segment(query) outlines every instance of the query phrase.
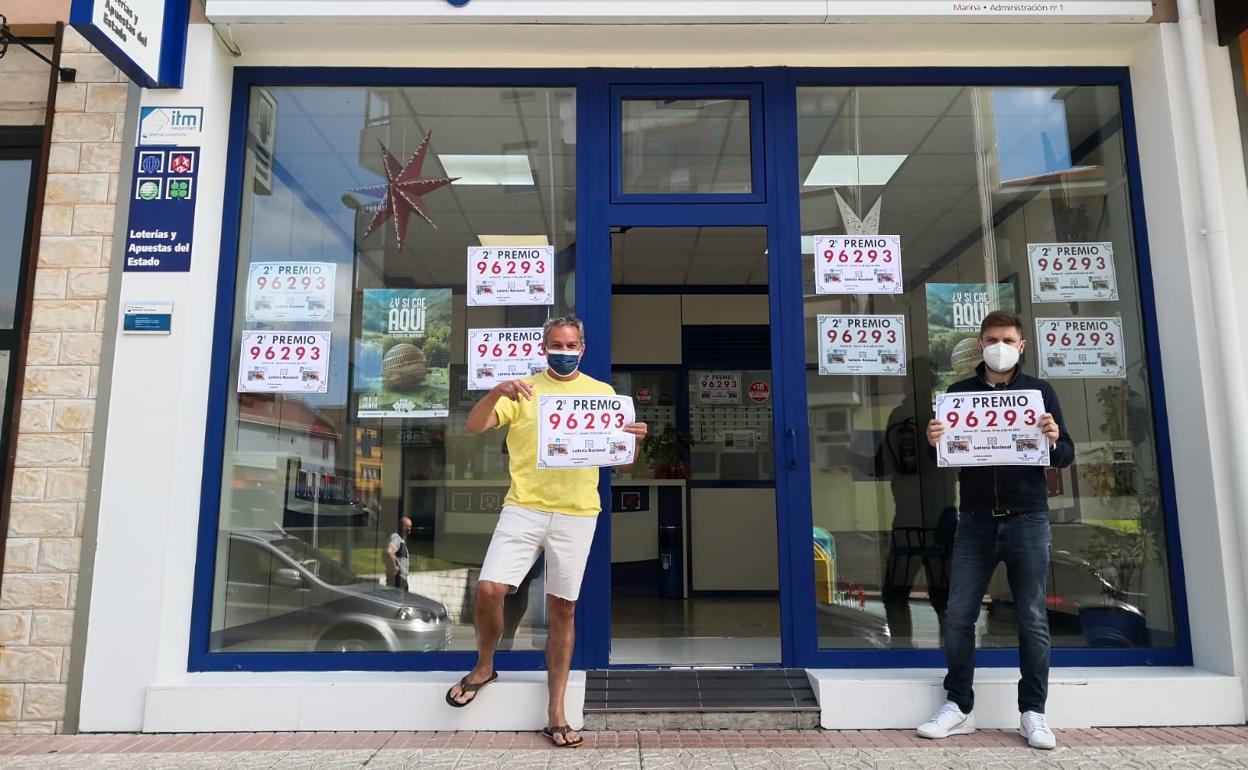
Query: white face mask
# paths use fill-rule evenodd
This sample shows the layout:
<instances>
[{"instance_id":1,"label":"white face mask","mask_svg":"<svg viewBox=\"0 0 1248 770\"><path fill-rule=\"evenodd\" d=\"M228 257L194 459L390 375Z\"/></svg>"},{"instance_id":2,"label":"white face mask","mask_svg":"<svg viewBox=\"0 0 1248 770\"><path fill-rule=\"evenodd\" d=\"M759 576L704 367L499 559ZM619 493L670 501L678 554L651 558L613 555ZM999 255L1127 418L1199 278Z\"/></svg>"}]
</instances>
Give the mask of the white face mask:
<instances>
[{"instance_id":1,"label":"white face mask","mask_svg":"<svg viewBox=\"0 0 1248 770\"><path fill-rule=\"evenodd\" d=\"M1018 363L1020 355L1018 348L1002 342L998 342L984 347L982 351L983 359L987 367L995 372L1002 373L1012 371Z\"/></svg>"}]
</instances>

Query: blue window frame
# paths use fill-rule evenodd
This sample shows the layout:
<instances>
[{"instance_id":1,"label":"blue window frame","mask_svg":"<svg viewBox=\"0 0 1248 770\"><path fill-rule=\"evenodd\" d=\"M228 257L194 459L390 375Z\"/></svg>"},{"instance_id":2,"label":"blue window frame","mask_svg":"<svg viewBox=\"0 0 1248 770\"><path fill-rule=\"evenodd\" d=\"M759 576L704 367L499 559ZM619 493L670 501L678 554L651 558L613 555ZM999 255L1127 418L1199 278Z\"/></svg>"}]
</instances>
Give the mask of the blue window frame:
<instances>
[{"instance_id":1,"label":"blue window frame","mask_svg":"<svg viewBox=\"0 0 1248 770\"><path fill-rule=\"evenodd\" d=\"M762 84L732 84L653 83L618 85L611 86L611 111L610 134L612 139L610 160L612 173L611 200L617 203L702 203L760 203L766 200L763 104ZM626 192L624 188L626 171L624 164L624 103L634 100L677 101L738 98L748 104L750 191L746 193L682 193Z\"/></svg>"},{"instance_id":2,"label":"blue window frame","mask_svg":"<svg viewBox=\"0 0 1248 770\"><path fill-rule=\"evenodd\" d=\"M1156 317L1128 71L1124 68L1054 68L998 69L956 68L941 69L561 70L415 70L308 68L238 68L234 80L212 359L214 373L230 371L249 96L254 85L576 86L577 92L577 310L587 326L584 371L603 380L610 376L610 225L688 226L765 225L771 254L800 253L796 88L809 85L1110 85L1119 87L1134 241L1148 361L1177 644L1168 648L1104 649L1053 649L1054 666L1191 665L1192 657ZM819 649L813 617L813 568L808 557L811 530L808 435L801 303L783 299L802 296L800 262L772 259L770 265L773 376L783 665L807 667L942 667L945 658L939 649L871 651ZM671 98L741 94L750 98L753 189L749 196L624 195L619 187L619 100L627 96ZM210 385L188 665L190 671L253 670L466 670L476 658L472 652L408 653L211 653L209 648L226 408L234 386L220 375ZM600 519L581 598L573 665L581 669L608 666L610 636L610 516ZM541 652L501 652L495 663L500 670L537 670L545 667ZM1017 666L1015 649L986 649L977 653L979 666ZM609 501L609 484L604 473L599 492Z\"/></svg>"}]
</instances>

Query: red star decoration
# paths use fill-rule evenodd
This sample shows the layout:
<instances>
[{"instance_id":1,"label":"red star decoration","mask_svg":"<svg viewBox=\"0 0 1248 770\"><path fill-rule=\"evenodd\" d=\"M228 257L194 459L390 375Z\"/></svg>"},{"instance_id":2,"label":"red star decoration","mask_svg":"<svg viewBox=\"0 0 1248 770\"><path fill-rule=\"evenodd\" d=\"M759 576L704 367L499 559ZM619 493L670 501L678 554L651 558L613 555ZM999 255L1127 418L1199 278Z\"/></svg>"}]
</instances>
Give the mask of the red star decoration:
<instances>
[{"instance_id":1,"label":"red star decoration","mask_svg":"<svg viewBox=\"0 0 1248 770\"><path fill-rule=\"evenodd\" d=\"M436 229L422 199L423 196L437 189L450 184L458 178L419 178L431 135L429 131L405 165L401 165L392 153L379 140L387 184L357 188L355 192L381 198L382 202L373 217L363 238L367 238L389 218L393 217L398 250L402 250L407 231L408 214L415 213Z\"/></svg>"}]
</instances>

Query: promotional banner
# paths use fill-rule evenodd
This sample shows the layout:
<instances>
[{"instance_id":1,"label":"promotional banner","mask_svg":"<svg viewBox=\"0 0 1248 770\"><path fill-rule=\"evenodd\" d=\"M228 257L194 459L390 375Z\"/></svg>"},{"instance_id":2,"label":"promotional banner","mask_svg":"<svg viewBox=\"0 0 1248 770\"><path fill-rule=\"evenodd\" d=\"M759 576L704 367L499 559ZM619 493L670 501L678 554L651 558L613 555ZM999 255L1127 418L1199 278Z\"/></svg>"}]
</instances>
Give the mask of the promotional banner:
<instances>
[{"instance_id":1,"label":"promotional banner","mask_svg":"<svg viewBox=\"0 0 1248 770\"><path fill-rule=\"evenodd\" d=\"M188 272L190 268L195 212L199 147L153 147L141 146L136 148L123 268L127 272Z\"/></svg>"},{"instance_id":2,"label":"promotional banner","mask_svg":"<svg viewBox=\"0 0 1248 770\"><path fill-rule=\"evenodd\" d=\"M1027 244L1033 302L1100 301L1112 301L1118 299L1112 242L1095 243L1049 243Z\"/></svg>"},{"instance_id":3,"label":"promotional banner","mask_svg":"<svg viewBox=\"0 0 1248 770\"><path fill-rule=\"evenodd\" d=\"M907 374L905 319L904 315L817 315L819 341L819 375L861 374L902 375Z\"/></svg>"},{"instance_id":4,"label":"promotional banner","mask_svg":"<svg viewBox=\"0 0 1248 770\"><path fill-rule=\"evenodd\" d=\"M451 289L364 289L361 316L361 336L357 346L354 365L354 387L357 417L400 418L444 417L448 414L450 385Z\"/></svg>"},{"instance_id":5,"label":"promotional banner","mask_svg":"<svg viewBox=\"0 0 1248 770\"><path fill-rule=\"evenodd\" d=\"M635 422L633 398L625 396L583 395L538 395L539 424L538 469L627 465L634 461L636 452L636 438L623 431L624 426Z\"/></svg>"},{"instance_id":6,"label":"promotional banner","mask_svg":"<svg viewBox=\"0 0 1248 770\"><path fill-rule=\"evenodd\" d=\"M698 403L702 405L734 405L741 403L741 376L739 372L710 371L701 371L696 373Z\"/></svg>"},{"instance_id":7,"label":"promotional banner","mask_svg":"<svg viewBox=\"0 0 1248 770\"><path fill-rule=\"evenodd\" d=\"M996 309L1017 312L1014 288L1012 284L998 284L992 288L982 283L954 283L950 284L928 283L925 287L928 327L928 347L933 380L932 392L942 392L955 382L973 375L975 368L983 358L978 340L981 322L990 311Z\"/></svg>"},{"instance_id":8,"label":"promotional banner","mask_svg":"<svg viewBox=\"0 0 1248 770\"><path fill-rule=\"evenodd\" d=\"M328 386L328 366L331 347L331 336L329 332L293 332L244 331L241 338L238 392L249 392L326 393Z\"/></svg>"},{"instance_id":9,"label":"promotional banner","mask_svg":"<svg viewBox=\"0 0 1248 770\"><path fill-rule=\"evenodd\" d=\"M320 262L269 262L250 264L246 294L246 321L251 322L305 321L329 323L333 321L336 264Z\"/></svg>"},{"instance_id":10,"label":"promotional banner","mask_svg":"<svg viewBox=\"0 0 1248 770\"><path fill-rule=\"evenodd\" d=\"M514 305L552 305L554 301L554 252L552 246L532 247L467 247L468 273L467 306Z\"/></svg>"},{"instance_id":11,"label":"promotional banner","mask_svg":"<svg viewBox=\"0 0 1248 770\"><path fill-rule=\"evenodd\" d=\"M1037 390L1010 390L1012 391L942 394L936 397L935 416L944 423L944 432L937 447L938 467L948 467L1004 465L1049 466L1049 441L1039 428L1040 417L1045 411L1041 393Z\"/></svg>"},{"instance_id":12,"label":"promotional banner","mask_svg":"<svg viewBox=\"0 0 1248 770\"><path fill-rule=\"evenodd\" d=\"M1126 378L1121 319L1116 317L1097 318L1036 318L1040 376L1044 378Z\"/></svg>"},{"instance_id":13,"label":"promotional banner","mask_svg":"<svg viewBox=\"0 0 1248 770\"><path fill-rule=\"evenodd\" d=\"M815 240L815 288L817 294L900 294L903 290L901 263L900 235L873 236L853 235L816 235Z\"/></svg>"},{"instance_id":14,"label":"promotional banner","mask_svg":"<svg viewBox=\"0 0 1248 770\"><path fill-rule=\"evenodd\" d=\"M474 390L488 390L500 383L537 373L547 368L542 327L512 329L500 328L468 330L468 388Z\"/></svg>"}]
</instances>

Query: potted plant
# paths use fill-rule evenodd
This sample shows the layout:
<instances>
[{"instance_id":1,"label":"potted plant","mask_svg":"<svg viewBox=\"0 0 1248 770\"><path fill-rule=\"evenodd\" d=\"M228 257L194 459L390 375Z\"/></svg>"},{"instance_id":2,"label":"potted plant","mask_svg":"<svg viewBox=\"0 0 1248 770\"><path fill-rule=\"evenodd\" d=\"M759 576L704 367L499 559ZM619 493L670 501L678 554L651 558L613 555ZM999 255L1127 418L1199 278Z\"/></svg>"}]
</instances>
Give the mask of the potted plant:
<instances>
[{"instance_id":1,"label":"potted plant","mask_svg":"<svg viewBox=\"0 0 1248 770\"><path fill-rule=\"evenodd\" d=\"M644 443L643 452L647 462L653 470L656 479L687 479L690 474L684 460L685 451L692 445L692 438L689 434L678 431L675 425L669 423L662 431L648 436Z\"/></svg>"},{"instance_id":2,"label":"potted plant","mask_svg":"<svg viewBox=\"0 0 1248 770\"><path fill-rule=\"evenodd\" d=\"M1097 399L1106 417L1100 431L1111 440L1097 450L1099 462L1086 465L1081 473L1102 505L1118 512L1119 518L1095 527L1095 532L1080 550L1081 559L1094 577L1099 588L1099 602L1089 602L1079 608L1080 625L1086 640L1093 646L1133 646L1146 644L1148 636L1145 618L1140 608L1145 568L1161 562L1159 528L1161 520L1159 487L1155 478L1147 479L1134 459L1138 444L1148 433L1148 413L1139 402L1138 395L1124 382L1100 389Z\"/></svg>"}]
</instances>

